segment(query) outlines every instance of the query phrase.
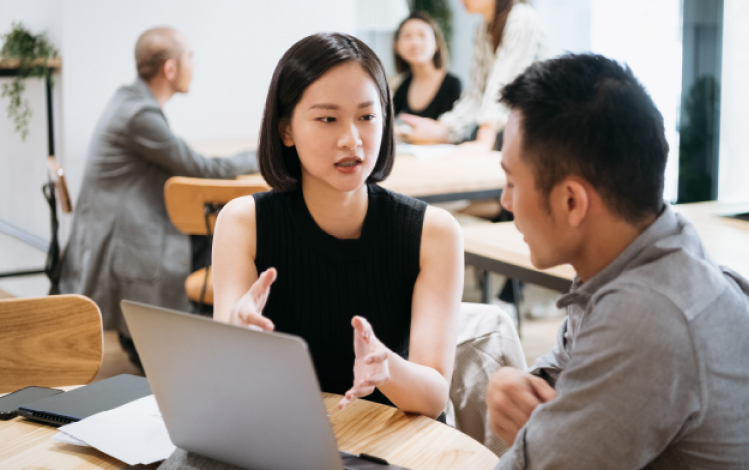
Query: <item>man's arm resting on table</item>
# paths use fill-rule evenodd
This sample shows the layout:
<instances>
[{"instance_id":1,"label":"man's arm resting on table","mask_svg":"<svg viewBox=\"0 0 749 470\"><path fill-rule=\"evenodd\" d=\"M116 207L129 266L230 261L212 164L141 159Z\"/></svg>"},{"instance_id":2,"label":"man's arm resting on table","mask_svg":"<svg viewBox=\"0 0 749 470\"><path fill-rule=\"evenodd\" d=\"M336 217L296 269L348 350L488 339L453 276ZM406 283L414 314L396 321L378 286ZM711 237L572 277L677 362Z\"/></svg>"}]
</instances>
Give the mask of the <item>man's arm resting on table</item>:
<instances>
[{"instance_id":1,"label":"man's arm resting on table","mask_svg":"<svg viewBox=\"0 0 749 470\"><path fill-rule=\"evenodd\" d=\"M229 178L242 174L247 174L257 169L255 154L251 152L244 152L229 158L206 158L193 151L184 141L173 134L160 111L148 108L141 111L131 118L127 127L127 138L134 149L140 155L151 163L162 168L175 175L184 176L214 178Z\"/></svg>"}]
</instances>

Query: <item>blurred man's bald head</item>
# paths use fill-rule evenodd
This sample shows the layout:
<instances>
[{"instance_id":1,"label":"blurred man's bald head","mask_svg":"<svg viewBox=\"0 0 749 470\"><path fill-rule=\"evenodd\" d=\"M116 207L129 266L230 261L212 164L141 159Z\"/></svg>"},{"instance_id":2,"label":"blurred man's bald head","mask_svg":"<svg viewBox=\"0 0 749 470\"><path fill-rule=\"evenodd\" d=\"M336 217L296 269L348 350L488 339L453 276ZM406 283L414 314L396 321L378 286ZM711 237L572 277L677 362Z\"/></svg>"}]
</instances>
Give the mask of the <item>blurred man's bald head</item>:
<instances>
[{"instance_id":1,"label":"blurred man's bald head","mask_svg":"<svg viewBox=\"0 0 749 470\"><path fill-rule=\"evenodd\" d=\"M179 63L181 55L185 47L185 40L182 34L172 28L164 27L159 27L148 30L141 35L136 43L135 56L138 74L144 80L148 81L157 76L161 68L166 61L170 59L174 59Z\"/></svg>"}]
</instances>

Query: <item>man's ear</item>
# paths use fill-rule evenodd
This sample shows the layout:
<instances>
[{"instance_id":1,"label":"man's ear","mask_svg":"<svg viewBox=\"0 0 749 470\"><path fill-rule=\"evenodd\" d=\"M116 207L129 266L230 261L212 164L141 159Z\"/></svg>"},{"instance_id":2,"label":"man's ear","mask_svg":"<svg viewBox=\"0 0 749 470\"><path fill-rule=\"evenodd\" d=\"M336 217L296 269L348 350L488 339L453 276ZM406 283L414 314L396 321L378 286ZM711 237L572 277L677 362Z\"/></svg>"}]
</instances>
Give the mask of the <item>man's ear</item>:
<instances>
[{"instance_id":1,"label":"man's ear","mask_svg":"<svg viewBox=\"0 0 749 470\"><path fill-rule=\"evenodd\" d=\"M165 61L162 67L165 78L172 83L177 77L178 68L176 59L170 58Z\"/></svg>"},{"instance_id":2,"label":"man's ear","mask_svg":"<svg viewBox=\"0 0 749 470\"><path fill-rule=\"evenodd\" d=\"M283 144L287 147L293 147L295 144L292 136L291 135L289 121L285 119L280 120L278 125L279 127L279 131Z\"/></svg>"},{"instance_id":3,"label":"man's ear","mask_svg":"<svg viewBox=\"0 0 749 470\"><path fill-rule=\"evenodd\" d=\"M562 203L562 210L566 219L571 227L578 227L586 217L590 208L591 199L589 194L590 188L575 178L567 178L560 184Z\"/></svg>"}]
</instances>

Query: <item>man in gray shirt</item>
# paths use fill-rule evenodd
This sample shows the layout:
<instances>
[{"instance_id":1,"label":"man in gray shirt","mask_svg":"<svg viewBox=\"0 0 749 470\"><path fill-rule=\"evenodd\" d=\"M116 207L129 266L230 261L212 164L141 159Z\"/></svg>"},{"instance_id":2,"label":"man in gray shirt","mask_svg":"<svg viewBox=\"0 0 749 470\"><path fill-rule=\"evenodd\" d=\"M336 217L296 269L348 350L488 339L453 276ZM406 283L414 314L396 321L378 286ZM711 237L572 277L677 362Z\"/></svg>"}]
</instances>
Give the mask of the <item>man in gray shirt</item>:
<instances>
[{"instance_id":1,"label":"man in gray shirt","mask_svg":"<svg viewBox=\"0 0 749 470\"><path fill-rule=\"evenodd\" d=\"M134 361L138 362L119 305L120 300L129 299L181 310L187 309L188 305L184 284L190 268L190 246L188 238L173 226L166 211L163 185L172 176L226 178L257 171L255 153L247 153L228 158L206 158L193 151L186 143L171 132L162 108L174 94L188 92L192 77L192 50L183 34L168 28L155 28L143 33L137 41L135 52L138 77L133 84L120 88L104 110L93 135L69 240L61 262L60 292L88 295L101 309L105 329L119 329L121 341Z\"/></svg>"},{"instance_id":2,"label":"man in gray shirt","mask_svg":"<svg viewBox=\"0 0 749 470\"><path fill-rule=\"evenodd\" d=\"M512 109L504 136L502 165L508 177L501 204L514 214L516 224L529 246L533 263L539 270L569 262L578 272L570 292L558 301L569 313L559 331L557 347L537 361L530 373L503 367L491 379L486 396L493 431L513 447L501 458L498 469L678 469L749 468L749 283L728 268L717 266L708 256L693 225L662 202L664 171L668 152L661 115L631 71L599 55L570 55L533 65L503 89L501 101Z\"/></svg>"}]
</instances>

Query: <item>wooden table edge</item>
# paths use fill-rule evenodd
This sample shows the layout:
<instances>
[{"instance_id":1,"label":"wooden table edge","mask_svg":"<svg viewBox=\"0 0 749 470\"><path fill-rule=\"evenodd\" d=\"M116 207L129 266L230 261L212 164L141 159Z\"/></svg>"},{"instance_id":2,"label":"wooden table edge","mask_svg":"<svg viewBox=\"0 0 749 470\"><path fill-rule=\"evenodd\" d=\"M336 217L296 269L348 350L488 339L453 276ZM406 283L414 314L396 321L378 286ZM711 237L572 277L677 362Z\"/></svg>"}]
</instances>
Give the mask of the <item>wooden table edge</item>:
<instances>
[{"instance_id":1,"label":"wooden table edge","mask_svg":"<svg viewBox=\"0 0 749 470\"><path fill-rule=\"evenodd\" d=\"M352 412L358 408L363 412L360 419L342 421L348 428L369 425L364 419L374 413L390 427L399 421L404 422L386 435L380 435L372 441L374 448L388 446L387 439L398 439L399 446L390 445L387 458L391 454L397 454L391 463L404 465L410 468L427 468L428 460L422 465L414 466L413 462L403 461L400 456L407 451L409 439L404 439L398 435L407 425L414 429L406 429L413 439L423 438L422 433L431 430L448 437L451 442L458 441L460 448L452 450L459 453L470 452L470 456L461 460L475 460L486 465L487 470L493 468L499 460L491 451L477 441L455 429L437 422L427 417L409 414L397 409L365 400L357 400L349 405L342 411L337 411L337 404L342 396L336 394L322 393L323 402L330 415L331 426L336 430L336 417L338 413ZM68 459L80 458L80 462L65 468L82 469L100 468L109 469L121 469L127 467L125 463L94 448L77 446L52 441L51 436L57 432L57 427L35 422L21 417L16 417L10 420L0 422L0 429L12 427L27 428L23 430L16 430L14 439L18 439L20 433L36 433L35 440L31 442L20 451L28 454L35 460L40 452L61 452ZM45 465L54 457L48 455L46 459L29 461L26 456L7 453L6 457L0 463L5 468L2 464L17 457L24 462L18 469L40 464ZM371 439L371 434L352 432L350 440L360 440ZM356 451L356 448L341 446L340 441L344 439L336 436L340 449L344 451ZM429 446L424 446L418 451L419 456L429 450ZM162 462L158 462L142 468L155 469ZM66 391L80 386L54 387ZM449 433L440 433L438 426L445 426ZM7 393L0 393L1 397Z\"/></svg>"}]
</instances>

